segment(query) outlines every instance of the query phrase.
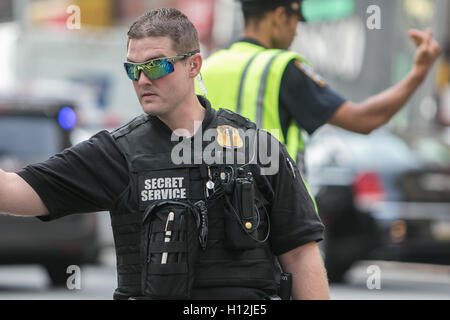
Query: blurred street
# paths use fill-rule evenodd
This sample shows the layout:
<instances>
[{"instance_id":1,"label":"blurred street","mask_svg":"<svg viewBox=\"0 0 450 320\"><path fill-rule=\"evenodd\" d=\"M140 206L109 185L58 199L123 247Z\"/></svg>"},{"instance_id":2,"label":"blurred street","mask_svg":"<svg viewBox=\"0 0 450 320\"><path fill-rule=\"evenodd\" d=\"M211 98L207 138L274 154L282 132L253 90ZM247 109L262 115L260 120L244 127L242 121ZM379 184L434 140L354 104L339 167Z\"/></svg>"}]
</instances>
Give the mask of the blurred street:
<instances>
[{"instance_id":1,"label":"blurred street","mask_svg":"<svg viewBox=\"0 0 450 320\"><path fill-rule=\"evenodd\" d=\"M364 261L356 264L347 274L347 284L332 284L330 287L331 299L338 300L450 300L450 266L425 265L390 262L378 261ZM367 269L371 265L378 265L381 270L381 274L380 289L367 289L367 282L368 276Z\"/></svg>"},{"instance_id":2,"label":"blurred street","mask_svg":"<svg viewBox=\"0 0 450 320\"><path fill-rule=\"evenodd\" d=\"M326 123L308 136L302 131L298 138L306 143L306 151L298 155L298 165L304 160L307 181L326 229L321 247L330 279L337 280L330 285L331 300L449 300L450 293L450 0L314 0L303 2L308 23L298 23L296 37L289 50L305 57L314 66L310 71L301 70L317 84L314 88L330 87L346 100L356 105L398 83L410 74L417 51L408 34L411 29L424 30L430 27L443 52L428 76L403 109L386 124L367 135L356 134ZM127 56L127 31L138 16L154 8L173 7L185 13L198 30L201 52L204 59L241 38L245 23L238 0L0 0L0 166L1 171L16 172L30 164L42 162L104 130L113 131L143 112L132 83L124 71L124 62L138 61ZM111 300L117 283L110 213L71 215L49 223L4 215L0 212L0 300L77 300ZM80 267L81 288L68 289L64 270L69 264ZM314 102L299 103L297 107L307 110L320 110Z\"/></svg>"},{"instance_id":3,"label":"blurred street","mask_svg":"<svg viewBox=\"0 0 450 320\"><path fill-rule=\"evenodd\" d=\"M331 300L450 300L450 266L445 266L418 264L411 264L377 261L364 261L356 264L348 271L346 284L332 284L330 288ZM81 268L81 290L70 290L66 288L50 289L46 271L39 266L0 266L0 300L79 300L111 300L116 283L116 272L114 264L115 254L111 251L103 255L101 265L89 265ZM376 265L381 269L380 289L367 289L367 268L371 265Z\"/></svg>"}]
</instances>

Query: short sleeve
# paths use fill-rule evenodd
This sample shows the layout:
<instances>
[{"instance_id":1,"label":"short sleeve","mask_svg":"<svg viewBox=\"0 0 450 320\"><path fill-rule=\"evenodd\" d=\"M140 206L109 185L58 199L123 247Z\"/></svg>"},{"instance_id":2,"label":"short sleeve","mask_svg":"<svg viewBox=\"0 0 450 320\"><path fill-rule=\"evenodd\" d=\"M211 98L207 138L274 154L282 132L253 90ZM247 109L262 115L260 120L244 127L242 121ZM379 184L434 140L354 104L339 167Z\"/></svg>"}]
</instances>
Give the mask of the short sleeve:
<instances>
[{"instance_id":1,"label":"short sleeve","mask_svg":"<svg viewBox=\"0 0 450 320\"><path fill-rule=\"evenodd\" d=\"M108 131L101 131L90 139L63 151L44 162L31 165L17 172L39 195L49 211L49 216L39 217L44 221L54 220L70 214L94 212L98 211L109 210L117 197L124 190L128 183L128 171L126 161Z\"/></svg>"},{"instance_id":2,"label":"short sleeve","mask_svg":"<svg viewBox=\"0 0 450 320\"><path fill-rule=\"evenodd\" d=\"M287 121L286 116L293 119L304 129L310 134L329 121L329 120L339 108L346 100L328 86L321 77L317 74L307 65L293 59L288 65L283 76L280 91L280 113L285 112L285 118L280 114L280 119L282 123Z\"/></svg>"},{"instance_id":3,"label":"short sleeve","mask_svg":"<svg viewBox=\"0 0 450 320\"><path fill-rule=\"evenodd\" d=\"M270 239L270 245L272 250L276 255L280 255L310 242L320 242L323 238L324 227L317 212L313 201L303 181L303 179L294 161L290 157L284 145L277 141L279 148L279 158L278 169L275 174L265 176L261 175L256 177L256 182L262 194L266 195L266 199L270 202L269 213L271 226Z\"/></svg>"}]
</instances>

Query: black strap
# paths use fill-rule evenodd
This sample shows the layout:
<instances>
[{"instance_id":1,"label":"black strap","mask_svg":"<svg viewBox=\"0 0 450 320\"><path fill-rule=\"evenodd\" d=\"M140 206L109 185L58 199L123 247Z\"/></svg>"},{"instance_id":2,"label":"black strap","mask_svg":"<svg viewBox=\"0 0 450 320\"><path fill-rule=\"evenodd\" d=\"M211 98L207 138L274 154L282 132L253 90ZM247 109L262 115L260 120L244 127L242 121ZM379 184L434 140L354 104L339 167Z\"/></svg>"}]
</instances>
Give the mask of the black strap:
<instances>
[{"instance_id":1,"label":"black strap","mask_svg":"<svg viewBox=\"0 0 450 320\"><path fill-rule=\"evenodd\" d=\"M172 274L179 274L188 273L188 268L187 264L150 264L148 267L148 272L153 275Z\"/></svg>"},{"instance_id":2,"label":"black strap","mask_svg":"<svg viewBox=\"0 0 450 320\"><path fill-rule=\"evenodd\" d=\"M220 273L217 272L217 268L209 267L208 263L203 264L200 272L196 272L196 283L202 281L225 281L238 278L241 279L247 279L252 282L255 279L265 279L269 281L274 281L274 271L272 262L263 263L260 261L239 261L239 263L232 261L223 261L220 268ZM213 262L211 263L217 264L217 262Z\"/></svg>"},{"instance_id":3,"label":"black strap","mask_svg":"<svg viewBox=\"0 0 450 320\"><path fill-rule=\"evenodd\" d=\"M242 251L234 250L226 250L222 248L208 248L208 250L202 253L202 261L207 261L212 260L210 261L225 260L233 261L242 260L259 260L266 259L271 254L266 251L269 250L265 247L259 247L254 249Z\"/></svg>"},{"instance_id":4,"label":"black strap","mask_svg":"<svg viewBox=\"0 0 450 320\"><path fill-rule=\"evenodd\" d=\"M166 222L160 221L153 221L151 225L151 228L150 233L154 234L159 233L165 233L165 230ZM179 220L175 222L173 221L168 222L168 230L172 231L173 232L181 230L181 220L180 222Z\"/></svg>"},{"instance_id":5,"label":"black strap","mask_svg":"<svg viewBox=\"0 0 450 320\"><path fill-rule=\"evenodd\" d=\"M134 264L130 265L126 265L118 266L117 269L117 273L122 275L125 274L134 274L141 273L142 269L142 265L140 264Z\"/></svg>"},{"instance_id":6,"label":"black strap","mask_svg":"<svg viewBox=\"0 0 450 320\"><path fill-rule=\"evenodd\" d=\"M140 264L142 261L140 253L132 253L130 254L118 255L117 258L117 264L118 266L127 265Z\"/></svg>"},{"instance_id":7,"label":"black strap","mask_svg":"<svg viewBox=\"0 0 450 320\"><path fill-rule=\"evenodd\" d=\"M119 274L118 279L118 283L119 287L128 286L139 286L140 288L141 282L141 274L139 273L135 273L137 274Z\"/></svg>"},{"instance_id":8,"label":"black strap","mask_svg":"<svg viewBox=\"0 0 450 320\"><path fill-rule=\"evenodd\" d=\"M116 237L115 242L116 247L139 245L140 245L141 240L141 236L140 233L133 233L129 234L121 234L120 236Z\"/></svg>"},{"instance_id":9,"label":"black strap","mask_svg":"<svg viewBox=\"0 0 450 320\"><path fill-rule=\"evenodd\" d=\"M143 216L141 212L138 212L138 213L114 215L111 218L111 223L113 227L125 225L142 223L142 216Z\"/></svg>"},{"instance_id":10,"label":"black strap","mask_svg":"<svg viewBox=\"0 0 450 320\"><path fill-rule=\"evenodd\" d=\"M185 252L187 251L185 242L181 242L176 241L172 242L156 242L150 243L149 248L149 252L153 253L157 253L168 252L168 253L172 252L176 253L181 252Z\"/></svg>"},{"instance_id":11,"label":"black strap","mask_svg":"<svg viewBox=\"0 0 450 320\"><path fill-rule=\"evenodd\" d=\"M162 200L164 201L159 201L155 202L146 208L145 213L144 211L143 221L145 222L148 218L153 210L158 207L166 205L172 205L176 207L183 207L189 210L193 209L194 207L186 202L173 200Z\"/></svg>"}]
</instances>

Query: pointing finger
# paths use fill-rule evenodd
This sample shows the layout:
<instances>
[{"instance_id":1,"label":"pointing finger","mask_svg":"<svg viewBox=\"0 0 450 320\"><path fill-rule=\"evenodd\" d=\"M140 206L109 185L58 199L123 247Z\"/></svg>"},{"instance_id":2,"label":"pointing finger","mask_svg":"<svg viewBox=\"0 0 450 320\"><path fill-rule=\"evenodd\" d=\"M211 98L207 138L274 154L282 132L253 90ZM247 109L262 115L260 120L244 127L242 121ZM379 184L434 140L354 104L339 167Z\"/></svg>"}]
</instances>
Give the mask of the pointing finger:
<instances>
[{"instance_id":1,"label":"pointing finger","mask_svg":"<svg viewBox=\"0 0 450 320\"><path fill-rule=\"evenodd\" d=\"M427 47L430 46L431 42L433 38L433 32L431 28L427 28L426 30L426 34L424 46L425 44Z\"/></svg>"},{"instance_id":2,"label":"pointing finger","mask_svg":"<svg viewBox=\"0 0 450 320\"><path fill-rule=\"evenodd\" d=\"M422 44L426 35L424 32L414 29L413 29L409 31L409 36L418 48L421 44Z\"/></svg>"}]
</instances>

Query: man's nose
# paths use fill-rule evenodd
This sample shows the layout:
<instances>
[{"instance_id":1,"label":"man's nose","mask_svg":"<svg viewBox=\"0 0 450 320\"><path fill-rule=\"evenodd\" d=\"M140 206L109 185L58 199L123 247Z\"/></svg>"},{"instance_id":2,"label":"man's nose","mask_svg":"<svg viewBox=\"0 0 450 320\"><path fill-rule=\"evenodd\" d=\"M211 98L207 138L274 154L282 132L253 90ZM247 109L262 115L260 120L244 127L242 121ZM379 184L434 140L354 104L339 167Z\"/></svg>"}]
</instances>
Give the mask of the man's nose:
<instances>
[{"instance_id":1,"label":"man's nose","mask_svg":"<svg viewBox=\"0 0 450 320\"><path fill-rule=\"evenodd\" d=\"M139 85L152 85L152 82L141 69L140 72L138 80L137 80Z\"/></svg>"}]
</instances>

